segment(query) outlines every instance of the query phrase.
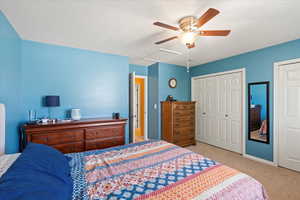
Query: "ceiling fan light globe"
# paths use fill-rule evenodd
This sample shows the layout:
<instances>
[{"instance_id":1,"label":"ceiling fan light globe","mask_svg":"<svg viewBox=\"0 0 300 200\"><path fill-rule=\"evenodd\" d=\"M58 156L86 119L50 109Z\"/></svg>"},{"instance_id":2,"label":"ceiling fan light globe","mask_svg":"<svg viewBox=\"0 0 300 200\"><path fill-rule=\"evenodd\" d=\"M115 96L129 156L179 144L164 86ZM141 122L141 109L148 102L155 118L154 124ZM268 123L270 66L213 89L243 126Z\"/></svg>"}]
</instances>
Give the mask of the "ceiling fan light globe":
<instances>
[{"instance_id":1,"label":"ceiling fan light globe","mask_svg":"<svg viewBox=\"0 0 300 200\"><path fill-rule=\"evenodd\" d=\"M196 39L196 35L198 35L194 32L183 32L180 36L180 41L185 45L189 44L193 44L194 43Z\"/></svg>"}]
</instances>

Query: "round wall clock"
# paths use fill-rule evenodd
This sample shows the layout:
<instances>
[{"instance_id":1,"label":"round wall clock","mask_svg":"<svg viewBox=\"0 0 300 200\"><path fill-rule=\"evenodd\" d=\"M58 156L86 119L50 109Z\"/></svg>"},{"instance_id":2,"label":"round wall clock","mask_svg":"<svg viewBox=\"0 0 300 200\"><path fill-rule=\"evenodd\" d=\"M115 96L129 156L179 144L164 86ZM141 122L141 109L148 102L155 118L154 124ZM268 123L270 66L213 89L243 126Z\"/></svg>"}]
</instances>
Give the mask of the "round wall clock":
<instances>
[{"instance_id":1,"label":"round wall clock","mask_svg":"<svg viewBox=\"0 0 300 200\"><path fill-rule=\"evenodd\" d=\"M169 87L172 88L176 88L177 84L177 80L175 78L171 78L169 81Z\"/></svg>"}]
</instances>

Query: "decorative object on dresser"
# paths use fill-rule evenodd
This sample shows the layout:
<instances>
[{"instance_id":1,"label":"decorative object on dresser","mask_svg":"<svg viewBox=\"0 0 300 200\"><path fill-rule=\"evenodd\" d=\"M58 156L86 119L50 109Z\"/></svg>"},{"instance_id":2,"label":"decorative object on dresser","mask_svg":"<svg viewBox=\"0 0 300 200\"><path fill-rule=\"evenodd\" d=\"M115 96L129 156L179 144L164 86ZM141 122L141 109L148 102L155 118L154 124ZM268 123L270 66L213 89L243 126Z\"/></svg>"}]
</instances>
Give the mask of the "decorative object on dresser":
<instances>
[{"instance_id":1,"label":"decorative object on dresser","mask_svg":"<svg viewBox=\"0 0 300 200\"><path fill-rule=\"evenodd\" d=\"M28 121L31 123L36 123L37 119L37 112L34 110L29 110L28 113Z\"/></svg>"},{"instance_id":2,"label":"decorative object on dresser","mask_svg":"<svg viewBox=\"0 0 300 200\"><path fill-rule=\"evenodd\" d=\"M30 142L48 145L64 153L80 152L85 151L97 149L101 149L114 146L121 145L125 144L125 127L128 119L97 118L94 119L87 119L75 121L67 122L62 122L43 124L38 124L32 125L26 124L22 126L21 149L24 149L27 143Z\"/></svg>"},{"instance_id":3,"label":"decorative object on dresser","mask_svg":"<svg viewBox=\"0 0 300 200\"><path fill-rule=\"evenodd\" d=\"M113 113L112 115L113 119L119 119L120 117L120 113L116 112L118 113Z\"/></svg>"},{"instance_id":4,"label":"decorative object on dresser","mask_svg":"<svg viewBox=\"0 0 300 200\"><path fill-rule=\"evenodd\" d=\"M161 131L162 139L171 143L181 146L195 145L195 102L165 101L161 103Z\"/></svg>"},{"instance_id":5,"label":"decorative object on dresser","mask_svg":"<svg viewBox=\"0 0 300 200\"><path fill-rule=\"evenodd\" d=\"M74 120L80 120L81 118L81 116L80 109L71 109L71 119Z\"/></svg>"},{"instance_id":6,"label":"decorative object on dresser","mask_svg":"<svg viewBox=\"0 0 300 200\"><path fill-rule=\"evenodd\" d=\"M172 95L168 95L166 99L166 101L178 101L175 99L174 98Z\"/></svg>"}]
</instances>

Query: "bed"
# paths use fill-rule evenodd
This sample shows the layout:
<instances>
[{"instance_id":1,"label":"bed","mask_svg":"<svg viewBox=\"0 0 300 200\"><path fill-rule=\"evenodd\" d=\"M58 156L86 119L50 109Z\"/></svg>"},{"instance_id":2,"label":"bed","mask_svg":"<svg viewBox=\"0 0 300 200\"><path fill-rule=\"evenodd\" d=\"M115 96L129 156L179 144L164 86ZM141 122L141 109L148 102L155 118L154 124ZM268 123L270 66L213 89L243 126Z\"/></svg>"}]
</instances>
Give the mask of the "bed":
<instances>
[{"instance_id":1,"label":"bed","mask_svg":"<svg viewBox=\"0 0 300 200\"><path fill-rule=\"evenodd\" d=\"M234 199L239 200L264 200L268 198L264 188L259 182L245 174L188 150L163 141L147 141L100 150L90 151L79 153L65 154L70 168L70 175L72 179L72 200L86 200L90 199L94 200L111 199L135 199L139 200L146 199L196 199L211 200L215 199L230 200ZM1 196L1 180L0 182L0 198Z\"/></svg>"},{"instance_id":2,"label":"bed","mask_svg":"<svg viewBox=\"0 0 300 200\"><path fill-rule=\"evenodd\" d=\"M268 199L263 186L256 180L238 171L185 149L163 141L147 141L119 147L112 148L104 150L70 154L67 155L72 157L71 166L71 172L74 182L73 200L86 199L224 199L239 199L243 200L252 199Z\"/></svg>"}]
</instances>

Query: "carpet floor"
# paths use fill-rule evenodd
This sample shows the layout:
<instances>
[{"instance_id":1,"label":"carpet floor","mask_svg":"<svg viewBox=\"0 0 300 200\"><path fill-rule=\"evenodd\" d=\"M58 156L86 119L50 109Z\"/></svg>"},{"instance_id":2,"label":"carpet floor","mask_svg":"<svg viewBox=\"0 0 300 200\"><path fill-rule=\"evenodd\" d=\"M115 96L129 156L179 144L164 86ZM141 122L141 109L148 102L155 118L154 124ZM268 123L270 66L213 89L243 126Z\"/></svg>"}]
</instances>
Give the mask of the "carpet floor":
<instances>
[{"instance_id":1,"label":"carpet floor","mask_svg":"<svg viewBox=\"0 0 300 200\"><path fill-rule=\"evenodd\" d=\"M249 159L244 157L239 154L202 143L197 143L197 145L188 147L187 148L194 152L198 153L204 156L212 159L228 166L236 169L251 176L260 182L264 185L271 200L300 200L300 173L298 172L287 169L286 168L276 167Z\"/></svg>"}]
</instances>

